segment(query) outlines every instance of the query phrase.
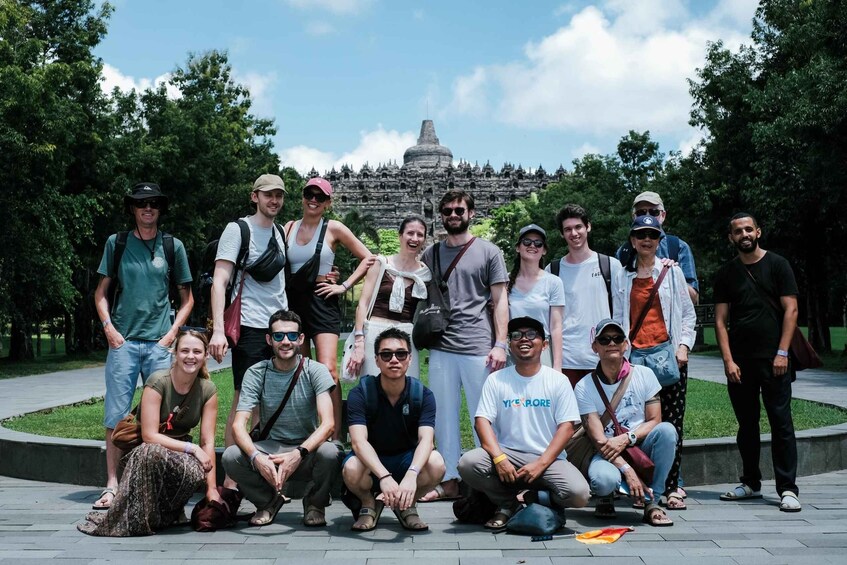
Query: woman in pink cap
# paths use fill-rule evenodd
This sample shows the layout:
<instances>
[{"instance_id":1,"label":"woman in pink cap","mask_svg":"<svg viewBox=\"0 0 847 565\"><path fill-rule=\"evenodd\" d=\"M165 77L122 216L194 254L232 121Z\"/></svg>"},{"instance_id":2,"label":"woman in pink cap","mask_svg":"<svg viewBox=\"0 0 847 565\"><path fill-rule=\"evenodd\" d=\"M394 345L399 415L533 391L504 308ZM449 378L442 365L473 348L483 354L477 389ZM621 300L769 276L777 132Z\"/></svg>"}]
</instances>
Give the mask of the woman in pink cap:
<instances>
[{"instance_id":1,"label":"woman in pink cap","mask_svg":"<svg viewBox=\"0 0 847 565\"><path fill-rule=\"evenodd\" d=\"M331 207L332 185L325 179L315 176L307 182L303 190L303 218L286 224L285 230L289 247L287 256L292 274L286 285L289 309L296 312L301 318L306 339L303 345L303 355L310 355L312 341L315 347L317 361L328 367L337 385L339 380L337 365L337 346L342 323L339 296L346 292L363 277L374 260L374 256L349 228L339 221L323 219L323 215ZM346 279L338 283L328 278L334 262L336 249L340 244L361 261L356 270ZM340 386L336 386L332 393L335 421L334 439L338 438L340 430L342 399Z\"/></svg>"}]
</instances>

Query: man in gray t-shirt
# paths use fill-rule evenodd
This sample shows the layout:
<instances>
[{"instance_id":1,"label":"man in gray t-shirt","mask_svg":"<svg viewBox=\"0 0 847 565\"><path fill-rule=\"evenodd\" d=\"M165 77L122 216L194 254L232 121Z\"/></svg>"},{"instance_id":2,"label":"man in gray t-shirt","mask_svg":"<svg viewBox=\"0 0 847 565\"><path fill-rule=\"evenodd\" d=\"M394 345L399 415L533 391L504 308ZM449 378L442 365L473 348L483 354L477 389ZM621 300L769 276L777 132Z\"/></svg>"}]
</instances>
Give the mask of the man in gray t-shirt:
<instances>
[{"instance_id":1,"label":"man in gray t-shirt","mask_svg":"<svg viewBox=\"0 0 847 565\"><path fill-rule=\"evenodd\" d=\"M464 251L446 281L450 306L449 325L440 343L431 349L429 361L429 384L439 408L436 415L435 437L438 449L445 459L446 469L444 481L421 500L428 501L456 497L459 491L457 466L461 452L459 421L462 388L465 392L469 413L476 412L483 384L489 373L505 366L507 349L506 330L509 315L506 288L508 274L501 251L490 242L472 237L468 230L469 224L474 215L474 197L462 190L451 189L441 198L439 206L443 225L448 235L444 242L428 247L421 258L436 277L435 252L439 253L440 271L443 275L457 256ZM489 302L493 303L493 310L489 310Z\"/></svg>"},{"instance_id":2,"label":"man in gray t-shirt","mask_svg":"<svg viewBox=\"0 0 847 565\"><path fill-rule=\"evenodd\" d=\"M342 453L335 444L327 441L335 426L330 393L336 385L325 365L299 356L299 349L304 339L299 316L293 312L281 310L271 316L268 326L267 340L274 353L272 360L258 362L246 372L232 428L235 444L227 448L222 459L225 471L258 510L250 521L251 525L266 525L272 522L282 505L289 500L281 492L289 479L313 482L303 501L304 512L303 523L307 526L326 526L325 509L330 503L330 488L339 474ZM259 429L264 432L286 395L295 376L297 380L283 409L264 438L254 441L245 428L254 409L258 408L260 416Z\"/></svg>"}]
</instances>

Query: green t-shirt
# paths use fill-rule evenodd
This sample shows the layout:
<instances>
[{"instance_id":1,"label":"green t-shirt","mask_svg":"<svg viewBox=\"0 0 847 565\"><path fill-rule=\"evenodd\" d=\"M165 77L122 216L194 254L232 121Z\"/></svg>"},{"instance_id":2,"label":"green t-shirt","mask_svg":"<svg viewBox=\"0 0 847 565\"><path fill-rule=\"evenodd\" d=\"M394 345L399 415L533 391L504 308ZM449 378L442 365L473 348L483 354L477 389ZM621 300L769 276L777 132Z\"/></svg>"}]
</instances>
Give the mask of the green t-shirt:
<instances>
[{"instance_id":1,"label":"green t-shirt","mask_svg":"<svg viewBox=\"0 0 847 565\"><path fill-rule=\"evenodd\" d=\"M126 247L120 262L118 276L121 286L116 305L109 305L112 309L111 320L117 330L128 340L159 341L172 326L169 298L168 266L163 247L161 230L156 237L152 259L149 243L145 244L132 233L128 234ZM173 275L177 284L191 283L192 278L185 249L181 241L174 237L174 249L175 261ZM99 275L114 278L114 267L113 262L116 237L114 233L107 241L98 271Z\"/></svg>"},{"instance_id":2,"label":"green t-shirt","mask_svg":"<svg viewBox=\"0 0 847 565\"><path fill-rule=\"evenodd\" d=\"M180 437L190 434L191 430L200 422L204 405L210 398L216 394L216 385L210 380L200 378L196 385L200 388L199 394L190 395L190 391L185 395L180 394L174 389L168 370L161 370L153 373L145 384L145 388L155 389L162 397L159 419L160 423L166 421L169 415L176 406L180 406L179 415L183 410L187 411L176 420L177 426L166 434L172 437ZM187 398L189 403L183 405ZM137 420L140 420L140 412Z\"/></svg>"}]
</instances>

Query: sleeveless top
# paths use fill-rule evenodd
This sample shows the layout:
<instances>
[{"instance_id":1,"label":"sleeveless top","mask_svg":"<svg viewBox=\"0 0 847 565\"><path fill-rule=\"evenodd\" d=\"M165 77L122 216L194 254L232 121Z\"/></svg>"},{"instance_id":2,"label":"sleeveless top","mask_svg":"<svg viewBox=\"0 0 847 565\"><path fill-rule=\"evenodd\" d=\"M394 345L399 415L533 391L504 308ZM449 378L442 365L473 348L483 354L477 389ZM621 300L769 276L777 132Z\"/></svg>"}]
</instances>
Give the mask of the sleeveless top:
<instances>
[{"instance_id":1,"label":"sleeveless top","mask_svg":"<svg viewBox=\"0 0 847 565\"><path fill-rule=\"evenodd\" d=\"M316 229L312 238L306 245L298 245L297 238L301 224L301 220L297 220L291 230L291 234L288 238L288 254L287 258L290 263L292 272L296 272L314 255L318 239L325 220L322 218ZM321 251L320 264L318 275L325 275L329 273L334 262L335 254L326 242L326 237Z\"/></svg>"},{"instance_id":2,"label":"sleeveless top","mask_svg":"<svg viewBox=\"0 0 847 565\"><path fill-rule=\"evenodd\" d=\"M371 315L394 321L408 323L412 321L419 299L412 297L413 284L405 287L403 308L401 312L392 312L389 308L389 300L391 295L394 282L393 278L386 272L380 282Z\"/></svg>"}]
</instances>

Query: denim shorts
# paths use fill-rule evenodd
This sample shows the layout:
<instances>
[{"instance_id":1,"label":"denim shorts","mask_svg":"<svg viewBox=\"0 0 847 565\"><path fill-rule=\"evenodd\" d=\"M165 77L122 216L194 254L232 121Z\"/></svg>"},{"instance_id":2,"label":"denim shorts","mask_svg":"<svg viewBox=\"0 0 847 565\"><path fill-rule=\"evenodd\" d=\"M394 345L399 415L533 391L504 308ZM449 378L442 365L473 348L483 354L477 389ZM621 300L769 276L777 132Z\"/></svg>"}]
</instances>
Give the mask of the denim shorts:
<instances>
[{"instance_id":1,"label":"denim shorts","mask_svg":"<svg viewBox=\"0 0 847 565\"><path fill-rule=\"evenodd\" d=\"M122 345L115 349L110 348L108 352L105 371L105 382L106 386L104 426L111 429L130 412L133 397L140 374L144 383L154 371L171 368L172 360L170 350L153 341L127 340Z\"/></svg>"},{"instance_id":2,"label":"denim shorts","mask_svg":"<svg viewBox=\"0 0 847 565\"><path fill-rule=\"evenodd\" d=\"M383 466L387 469L398 484L401 482L412 463L415 450L413 449L393 455L379 455L378 457ZM377 476L372 473L370 473L373 481L372 492L380 492L379 481ZM345 457L342 463L342 468L350 458L354 457L355 453L351 450Z\"/></svg>"}]
</instances>

